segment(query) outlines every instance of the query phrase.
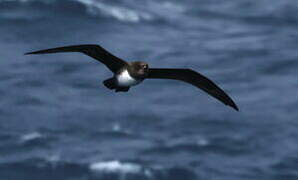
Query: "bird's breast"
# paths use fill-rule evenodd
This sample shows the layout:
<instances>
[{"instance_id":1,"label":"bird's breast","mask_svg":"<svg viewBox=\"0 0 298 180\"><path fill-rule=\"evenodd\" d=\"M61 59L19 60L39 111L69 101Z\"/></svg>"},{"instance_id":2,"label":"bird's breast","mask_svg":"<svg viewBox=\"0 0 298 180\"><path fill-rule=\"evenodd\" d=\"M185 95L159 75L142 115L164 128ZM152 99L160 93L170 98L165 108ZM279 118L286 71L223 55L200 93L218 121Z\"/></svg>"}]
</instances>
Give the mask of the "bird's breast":
<instances>
[{"instance_id":1,"label":"bird's breast","mask_svg":"<svg viewBox=\"0 0 298 180\"><path fill-rule=\"evenodd\" d=\"M123 71L116 76L117 81L118 85L119 86L124 87L128 87L136 85L140 83L141 81L142 80L137 80L130 75L127 70L125 70Z\"/></svg>"}]
</instances>

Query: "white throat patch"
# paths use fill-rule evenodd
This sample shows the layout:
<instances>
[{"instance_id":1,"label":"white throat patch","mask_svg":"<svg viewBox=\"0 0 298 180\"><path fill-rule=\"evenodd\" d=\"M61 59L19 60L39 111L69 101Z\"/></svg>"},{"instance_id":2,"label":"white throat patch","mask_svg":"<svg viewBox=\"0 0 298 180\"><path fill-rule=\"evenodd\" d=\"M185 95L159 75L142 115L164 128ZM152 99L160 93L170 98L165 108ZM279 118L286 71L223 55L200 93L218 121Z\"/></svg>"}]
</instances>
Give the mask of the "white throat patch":
<instances>
[{"instance_id":1,"label":"white throat patch","mask_svg":"<svg viewBox=\"0 0 298 180\"><path fill-rule=\"evenodd\" d=\"M136 85L141 82L139 81L138 81L132 77L130 75L127 70L125 70L118 75L117 76L117 82L119 86L124 87L128 87Z\"/></svg>"}]
</instances>

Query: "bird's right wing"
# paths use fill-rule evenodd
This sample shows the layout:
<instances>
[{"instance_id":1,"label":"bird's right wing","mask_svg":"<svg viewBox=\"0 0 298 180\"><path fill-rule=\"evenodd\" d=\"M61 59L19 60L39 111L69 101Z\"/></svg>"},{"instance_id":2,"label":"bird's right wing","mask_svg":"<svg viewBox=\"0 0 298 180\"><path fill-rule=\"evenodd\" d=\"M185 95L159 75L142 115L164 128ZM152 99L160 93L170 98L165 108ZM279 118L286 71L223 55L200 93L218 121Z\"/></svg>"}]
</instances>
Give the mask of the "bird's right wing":
<instances>
[{"instance_id":1,"label":"bird's right wing","mask_svg":"<svg viewBox=\"0 0 298 180\"><path fill-rule=\"evenodd\" d=\"M148 77L146 78L153 79L167 79L178 80L186 82L191 84L201 89L226 105L230 106L236 110L240 110L238 108L231 98L220 88L213 82L204 76L190 69L166 69L150 68L149 70Z\"/></svg>"},{"instance_id":2,"label":"bird's right wing","mask_svg":"<svg viewBox=\"0 0 298 180\"><path fill-rule=\"evenodd\" d=\"M53 53L72 52L79 52L89 56L99 61L107 66L111 71L115 73L120 69L127 64L125 61L113 55L99 45L76 45L72 46L68 46L60 47L49 49L32 52L26 53L26 55L33 54L44 54Z\"/></svg>"}]
</instances>

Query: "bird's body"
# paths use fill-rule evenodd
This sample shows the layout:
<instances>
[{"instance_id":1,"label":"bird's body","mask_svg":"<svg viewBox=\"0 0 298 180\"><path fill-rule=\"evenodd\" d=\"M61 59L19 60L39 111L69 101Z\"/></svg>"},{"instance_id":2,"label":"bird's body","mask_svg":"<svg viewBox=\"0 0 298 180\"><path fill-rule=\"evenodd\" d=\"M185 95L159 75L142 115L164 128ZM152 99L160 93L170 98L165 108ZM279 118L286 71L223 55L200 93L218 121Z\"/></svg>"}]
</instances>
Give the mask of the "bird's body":
<instances>
[{"instance_id":1,"label":"bird's body","mask_svg":"<svg viewBox=\"0 0 298 180\"><path fill-rule=\"evenodd\" d=\"M144 62L138 61L134 61L136 62L131 62L126 65L114 73L114 74L113 78L108 79L103 82L103 83L107 88L111 89L115 89L115 92L126 92L128 91L130 87L134 86L140 83L147 77L149 68L148 64Z\"/></svg>"},{"instance_id":2,"label":"bird's body","mask_svg":"<svg viewBox=\"0 0 298 180\"><path fill-rule=\"evenodd\" d=\"M189 83L201 89L222 102L238 111L238 108L231 98L220 88L214 83L210 80L204 76L190 69L172 69L150 68L146 62L140 61L127 62L113 55L98 45L77 45L73 46L68 46L49 49L28 53L26 54L46 54L50 53L71 52L80 52L85 54L101 62L107 66L114 74L114 76L102 82L106 87L110 89L115 90L115 92L125 92L129 91L130 87L137 85L146 79L168 79L184 81L184 82Z\"/></svg>"},{"instance_id":3,"label":"bird's body","mask_svg":"<svg viewBox=\"0 0 298 180\"><path fill-rule=\"evenodd\" d=\"M129 87L134 86L142 82L142 80L138 80L132 77L129 73L127 69L126 69L124 70L123 70L117 74L116 73L115 79L118 86L123 87Z\"/></svg>"}]
</instances>

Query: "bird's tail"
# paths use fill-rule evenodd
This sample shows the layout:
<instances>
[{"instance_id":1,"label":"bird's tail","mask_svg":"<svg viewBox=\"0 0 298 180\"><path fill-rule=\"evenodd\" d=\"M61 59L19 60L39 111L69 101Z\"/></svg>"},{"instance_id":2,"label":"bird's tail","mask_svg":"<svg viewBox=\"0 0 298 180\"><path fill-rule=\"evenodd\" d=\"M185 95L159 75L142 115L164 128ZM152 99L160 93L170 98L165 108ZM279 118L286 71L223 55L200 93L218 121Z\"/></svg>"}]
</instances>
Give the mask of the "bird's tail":
<instances>
[{"instance_id":1,"label":"bird's tail","mask_svg":"<svg viewBox=\"0 0 298 180\"><path fill-rule=\"evenodd\" d=\"M103 83L107 88L112 89L116 89L117 87L116 83L114 78L109 78L111 79L108 79L104 81L103 82Z\"/></svg>"}]
</instances>

